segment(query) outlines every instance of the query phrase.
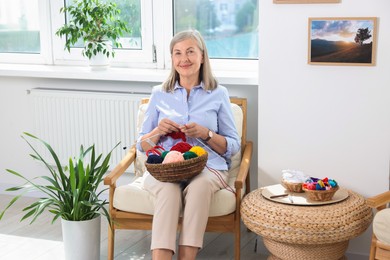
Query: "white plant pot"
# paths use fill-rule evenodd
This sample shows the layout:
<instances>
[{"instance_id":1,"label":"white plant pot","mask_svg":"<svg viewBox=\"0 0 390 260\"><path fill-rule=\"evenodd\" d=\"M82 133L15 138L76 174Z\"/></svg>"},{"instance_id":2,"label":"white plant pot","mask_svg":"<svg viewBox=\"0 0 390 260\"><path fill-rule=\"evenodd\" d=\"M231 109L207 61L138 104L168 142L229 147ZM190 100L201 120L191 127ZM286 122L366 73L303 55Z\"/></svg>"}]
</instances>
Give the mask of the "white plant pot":
<instances>
[{"instance_id":1,"label":"white plant pot","mask_svg":"<svg viewBox=\"0 0 390 260\"><path fill-rule=\"evenodd\" d=\"M101 216L99 215L98 217L91 220L81 221L74 221L62 220L62 231L65 254L65 260L95 260L100 259L100 249L101 227Z\"/></svg>"},{"instance_id":2,"label":"white plant pot","mask_svg":"<svg viewBox=\"0 0 390 260\"><path fill-rule=\"evenodd\" d=\"M91 70L106 70L110 65L111 59L110 55L109 57L101 52L100 52L95 55L94 55L90 58L89 63ZM110 52L111 54L112 50L112 45L111 41L106 41L105 43L107 48ZM97 44L95 43L94 43L92 44Z\"/></svg>"}]
</instances>

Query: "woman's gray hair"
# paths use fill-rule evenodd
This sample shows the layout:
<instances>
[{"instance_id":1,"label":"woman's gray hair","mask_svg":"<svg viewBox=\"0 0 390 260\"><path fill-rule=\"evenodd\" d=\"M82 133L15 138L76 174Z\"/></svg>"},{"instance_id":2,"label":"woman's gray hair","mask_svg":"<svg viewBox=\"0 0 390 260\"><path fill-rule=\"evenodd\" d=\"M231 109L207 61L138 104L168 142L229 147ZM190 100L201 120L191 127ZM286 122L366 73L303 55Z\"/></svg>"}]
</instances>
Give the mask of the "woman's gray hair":
<instances>
[{"instance_id":1,"label":"woman's gray hair","mask_svg":"<svg viewBox=\"0 0 390 260\"><path fill-rule=\"evenodd\" d=\"M187 31L182 31L176 34L172 39L170 45L170 52L172 57L174 45L179 42L183 41L187 39L193 39L197 44L203 55L203 63L201 64L199 76L199 81L202 81L206 90L213 90L217 87L218 83L214 76L213 76L206 46L203 38L200 33L196 30L185 30ZM171 72L167 79L163 84L163 89L167 92L172 92L174 89L176 81L179 81L180 77L172 64Z\"/></svg>"}]
</instances>

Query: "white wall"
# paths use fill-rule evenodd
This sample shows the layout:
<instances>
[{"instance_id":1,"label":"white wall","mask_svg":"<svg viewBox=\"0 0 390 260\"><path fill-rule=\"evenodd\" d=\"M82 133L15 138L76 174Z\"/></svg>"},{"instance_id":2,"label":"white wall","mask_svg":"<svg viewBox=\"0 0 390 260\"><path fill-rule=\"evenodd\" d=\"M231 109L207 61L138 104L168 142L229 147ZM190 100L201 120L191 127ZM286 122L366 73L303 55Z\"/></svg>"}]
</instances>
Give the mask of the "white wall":
<instances>
[{"instance_id":1,"label":"white wall","mask_svg":"<svg viewBox=\"0 0 390 260\"><path fill-rule=\"evenodd\" d=\"M339 4L318 4L276 5L270 0L260 0L260 23L259 27L260 49L259 87L234 85L228 86L231 95L247 97L249 106L248 117L248 137L255 142L254 166L252 170L252 187L256 186L258 173L258 185L263 186L279 182L282 168L300 169L314 176L329 176L339 181L340 185L358 192L367 197L389 189L390 131L390 52L390 17L389 12L390 0L344 0ZM42 173L41 168L32 162L27 156L29 150L19 135L24 131L34 131L33 125L30 100L25 91L35 87L44 87L146 91L150 91L151 83L141 83L106 81L70 80L12 77L0 77L0 144L0 187L15 184L17 180L4 174L4 168L15 169L33 176ZM308 17L364 17L375 16L379 18L378 29L377 64L373 67L343 66L316 66L307 64ZM368 254L370 230L350 243L349 251L358 254Z\"/></svg>"},{"instance_id":2,"label":"white wall","mask_svg":"<svg viewBox=\"0 0 390 260\"><path fill-rule=\"evenodd\" d=\"M281 5L273 4L271 0L260 0L260 19L259 114L259 142L258 146L259 186L279 183L282 169L299 169L313 176L322 177L328 176L337 180L341 186L355 191L367 197L389 189L390 135L390 12L390 0L343 0L338 4L288 4ZM308 32L308 17L378 17L378 31L377 62L376 66L323 66L307 64ZM350 252L368 255L370 229L364 235L352 241L349 247Z\"/></svg>"}]
</instances>

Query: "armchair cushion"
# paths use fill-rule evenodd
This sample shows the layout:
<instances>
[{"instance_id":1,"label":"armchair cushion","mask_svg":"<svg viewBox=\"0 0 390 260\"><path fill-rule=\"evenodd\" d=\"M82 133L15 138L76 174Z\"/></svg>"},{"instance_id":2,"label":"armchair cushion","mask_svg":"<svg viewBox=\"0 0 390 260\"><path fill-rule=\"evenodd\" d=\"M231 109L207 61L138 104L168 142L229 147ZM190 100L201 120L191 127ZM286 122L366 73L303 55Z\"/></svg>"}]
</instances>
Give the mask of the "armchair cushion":
<instances>
[{"instance_id":1,"label":"armchair cushion","mask_svg":"<svg viewBox=\"0 0 390 260\"><path fill-rule=\"evenodd\" d=\"M147 191L143 187L143 182L146 176L146 170L144 164L146 157L144 153L137 151L134 169L137 177L131 184L119 186L115 189L113 203L114 208L124 211L148 214L152 215L154 210L154 197ZM209 216L221 216L229 214L235 211L236 203L235 194L227 189L222 189L215 194L212 201L209 213ZM228 184L234 191L234 183L239 170L241 159L241 150L231 158L231 166L229 170L229 177ZM231 104L236 126L239 136L242 137L243 112L239 106L235 104ZM144 115L148 104L142 104L138 112L137 127L138 130L143 121ZM245 194L245 187L241 195Z\"/></svg>"},{"instance_id":2,"label":"armchair cushion","mask_svg":"<svg viewBox=\"0 0 390 260\"><path fill-rule=\"evenodd\" d=\"M380 211L376 213L373 222L373 231L378 240L386 244L390 245L390 208L388 208Z\"/></svg>"},{"instance_id":3,"label":"armchair cushion","mask_svg":"<svg viewBox=\"0 0 390 260\"><path fill-rule=\"evenodd\" d=\"M138 177L135 181L127 185L123 185L116 188L114 195L113 205L117 209L124 211L130 212L134 212L146 214L153 215L154 211L154 196L147 191L143 188L143 181L147 175L145 173L142 177ZM235 195L230 191L226 189L222 189L215 193L210 207L209 216L220 216L229 214L235 211ZM233 188L234 186L235 177L230 177L228 182L229 186Z\"/></svg>"}]
</instances>

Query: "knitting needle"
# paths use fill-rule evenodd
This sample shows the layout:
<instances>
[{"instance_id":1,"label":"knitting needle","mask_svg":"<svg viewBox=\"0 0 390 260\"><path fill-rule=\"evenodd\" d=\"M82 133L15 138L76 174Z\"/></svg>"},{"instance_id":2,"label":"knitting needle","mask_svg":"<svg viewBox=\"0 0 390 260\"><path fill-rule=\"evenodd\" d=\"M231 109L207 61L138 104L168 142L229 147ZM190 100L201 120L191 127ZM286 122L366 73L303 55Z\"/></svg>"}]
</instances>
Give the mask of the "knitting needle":
<instances>
[{"instance_id":1,"label":"knitting needle","mask_svg":"<svg viewBox=\"0 0 390 260\"><path fill-rule=\"evenodd\" d=\"M272 198L276 198L285 197L289 195L290 194L281 194L279 195L274 195L270 196L271 200Z\"/></svg>"}]
</instances>

